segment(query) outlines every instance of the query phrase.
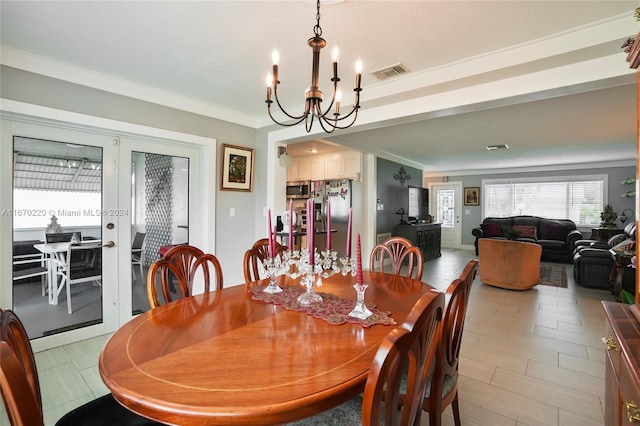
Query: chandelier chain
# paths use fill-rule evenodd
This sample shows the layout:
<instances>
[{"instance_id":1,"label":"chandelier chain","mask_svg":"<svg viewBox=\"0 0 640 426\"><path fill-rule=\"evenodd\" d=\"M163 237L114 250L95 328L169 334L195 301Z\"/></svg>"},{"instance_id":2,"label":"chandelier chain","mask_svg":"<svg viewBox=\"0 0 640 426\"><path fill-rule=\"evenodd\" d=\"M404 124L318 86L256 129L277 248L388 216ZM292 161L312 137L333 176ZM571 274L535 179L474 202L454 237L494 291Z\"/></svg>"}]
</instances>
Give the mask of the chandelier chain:
<instances>
[{"instance_id":1,"label":"chandelier chain","mask_svg":"<svg viewBox=\"0 0 640 426\"><path fill-rule=\"evenodd\" d=\"M320 10L320 0L317 0L317 12L316 17L317 23L314 27L314 33L316 37L321 37L322 33L322 29L320 25L320 17L321 19Z\"/></svg>"}]
</instances>

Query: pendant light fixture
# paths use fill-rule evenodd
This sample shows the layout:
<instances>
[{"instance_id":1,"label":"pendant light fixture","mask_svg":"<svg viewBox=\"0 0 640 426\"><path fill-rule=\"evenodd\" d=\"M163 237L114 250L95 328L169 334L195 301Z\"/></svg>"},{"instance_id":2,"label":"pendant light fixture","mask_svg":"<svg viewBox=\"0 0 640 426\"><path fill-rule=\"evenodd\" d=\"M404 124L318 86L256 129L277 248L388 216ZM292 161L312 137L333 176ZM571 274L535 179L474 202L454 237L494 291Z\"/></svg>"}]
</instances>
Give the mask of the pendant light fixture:
<instances>
[{"instance_id":1,"label":"pendant light fixture","mask_svg":"<svg viewBox=\"0 0 640 426\"><path fill-rule=\"evenodd\" d=\"M278 97L278 86L280 82L278 78L278 70L279 54L275 50L272 55L273 67L272 74L268 75L266 80L267 88L267 97L266 101L269 115L276 124L283 126L293 126L305 121L305 127L308 134L311 130L315 118L317 118L323 130L327 133L331 133L336 129L345 129L354 124L358 113L361 88L362 64L359 59L356 63L356 69L355 100L353 108L345 115L340 112L341 92L338 86L339 79L338 74L338 51L335 47L332 53L333 67L333 76L331 80L333 84L333 93L329 104L325 110L322 109L323 94L318 85L318 79L320 60L320 50L326 46L326 41L321 37L322 31L320 24L320 0L317 0L317 11L316 18L317 22L314 28L314 37L310 38L307 43L312 49L312 67L311 86L305 90L305 110L301 115L295 116L288 113L282 106ZM271 107L274 100L284 114L294 122L282 123L273 117Z\"/></svg>"}]
</instances>

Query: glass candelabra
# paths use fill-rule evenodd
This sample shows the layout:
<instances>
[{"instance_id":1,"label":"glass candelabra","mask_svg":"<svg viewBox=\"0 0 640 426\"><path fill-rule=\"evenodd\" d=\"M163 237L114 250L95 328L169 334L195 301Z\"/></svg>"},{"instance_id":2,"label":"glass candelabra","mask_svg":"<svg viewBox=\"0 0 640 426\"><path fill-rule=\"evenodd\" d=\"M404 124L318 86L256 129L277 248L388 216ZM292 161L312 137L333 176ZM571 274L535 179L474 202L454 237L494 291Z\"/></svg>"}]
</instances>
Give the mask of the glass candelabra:
<instances>
[{"instance_id":1,"label":"glass candelabra","mask_svg":"<svg viewBox=\"0 0 640 426\"><path fill-rule=\"evenodd\" d=\"M358 318L364 320L371 316L372 312L367 308L364 302L364 294L369 285L365 284L359 284L357 283L353 286L357 293L357 301L355 306L352 310L348 315L352 317Z\"/></svg>"},{"instance_id":2,"label":"glass candelabra","mask_svg":"<svg viewBox=\"0 0 640 426\"><path fill-rule=\"evenodd\" d=\"M266 293L273 294L282 292L283 290L278 284L276 280L280 276L284 275L288 269L288 264L279 256L274 257L270 257L265 259L262 265L263 267L263 275L265 278L269 278L269 283L267 287L265 287L263 291Z\"/></svg>"},{"instance_id":3,"label":"glass candelabra","mask_svg":"<svg viewBox=\"0 0 640 426\"><path fill-rule=\"evenodd\" d=\"M314 292L314 286L321 287L323 278L327 278L342 271L337 262L337 252L332 250L323 250L319 253L314 249L313 261L310 262L308 250L298 250L289 250L284 253L284 258L288 268L286 274L294 279L302 276L301 285L306 286L306 292L298 297L298 303L304 306L307 306L322 303L322 297Z\"/></svg>"}]
</instances>

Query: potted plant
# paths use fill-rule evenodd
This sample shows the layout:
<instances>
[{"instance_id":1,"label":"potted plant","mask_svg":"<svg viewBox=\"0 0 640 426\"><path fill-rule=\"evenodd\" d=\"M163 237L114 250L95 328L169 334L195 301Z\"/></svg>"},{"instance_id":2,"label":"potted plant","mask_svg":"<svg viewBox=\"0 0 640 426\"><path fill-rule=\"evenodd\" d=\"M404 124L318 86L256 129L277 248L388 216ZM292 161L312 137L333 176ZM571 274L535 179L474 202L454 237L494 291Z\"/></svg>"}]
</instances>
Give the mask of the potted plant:
<instances>
[{"instance_id":1,"label":"potted plant","mask_svg":"<svg viewBox=\"0 0 640 426\"><path fill-rule=\"evenodd\" d=\"M615 221L618 217L617 213L613 209L613 207L609 204L607 204L604 209L600 214L601 220L601 227L615 227Z\"/></svg>"}]
</instances>

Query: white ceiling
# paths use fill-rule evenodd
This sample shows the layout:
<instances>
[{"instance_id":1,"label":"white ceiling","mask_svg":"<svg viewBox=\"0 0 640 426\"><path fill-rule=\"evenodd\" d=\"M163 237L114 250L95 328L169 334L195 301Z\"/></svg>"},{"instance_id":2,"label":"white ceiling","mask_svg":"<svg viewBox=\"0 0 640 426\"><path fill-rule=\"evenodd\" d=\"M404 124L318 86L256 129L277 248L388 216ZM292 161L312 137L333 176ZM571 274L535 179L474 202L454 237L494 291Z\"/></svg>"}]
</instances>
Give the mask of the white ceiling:
<instances>
[{"instance_id":1,"label":"white ceiling","mask_svg":"<svg viewBox=\"0 0 640 426\"><path fill-rule=\"evenodd\" d=\"M269 128L274 139L292 142L324 140L414 165L436 175L519 167L604 161L617 162L635 159L636 118L635 71L629 69L619 45L640 29L633 15L637 1L390 1L334 0L321 6L321 24L328 47L321 57L320 89L329 92L329 47L340 47L340 75L345 99L354 81L352 65L359 57L364 63L362 106L356 127L327 136L314 130L308 136L302 128ZM0 60L3 64L257 128L270 125L266 116L264 79L269 69L272 48L280 49L281 103L295 113L302 109L303 90L310 84L311 53L306 44L315 23L315 1L101 1L0 1L0 32L2 47ZM411 73L380 82L368 72L402 62ZM289 145L289 154L306 153L307 145ZM508 144L510 150L486 151L484 145Z\"/></svg>"}]
</instances>

